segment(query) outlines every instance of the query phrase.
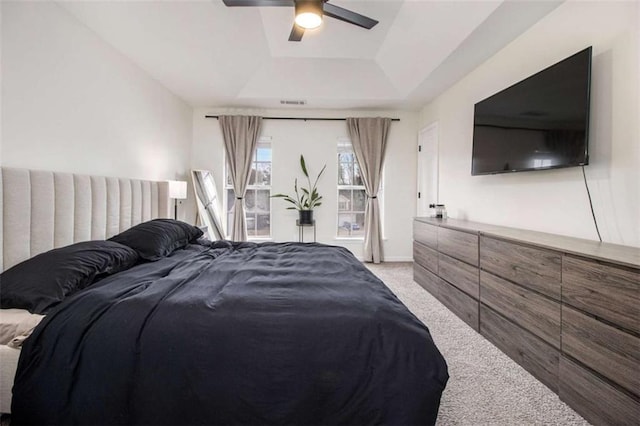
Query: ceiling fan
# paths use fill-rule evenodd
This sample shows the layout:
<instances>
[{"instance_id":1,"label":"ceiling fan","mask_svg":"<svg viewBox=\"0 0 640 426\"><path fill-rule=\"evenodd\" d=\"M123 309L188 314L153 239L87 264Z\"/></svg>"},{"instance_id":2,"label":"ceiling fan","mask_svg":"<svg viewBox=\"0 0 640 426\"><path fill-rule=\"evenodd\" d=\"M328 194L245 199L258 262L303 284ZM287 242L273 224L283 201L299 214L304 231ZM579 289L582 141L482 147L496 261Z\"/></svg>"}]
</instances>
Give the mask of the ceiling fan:
<instances>
[{"instance_id":1,"label":"ceiling fan","mask_svg":"<svg viewBox=\"0 0 640 426\"><path fill-rule=\"evenodd\" d=\"M368 29L374 28L378 21L332 4L328 3L329 0L223 0L224 4L229 7L263 7L276 6L280 7L295 6L295 20L288 40L300 42L306 29L313 29L318 27L322 22L323 15L327 16Z\"/></svg>"}]
</instances>

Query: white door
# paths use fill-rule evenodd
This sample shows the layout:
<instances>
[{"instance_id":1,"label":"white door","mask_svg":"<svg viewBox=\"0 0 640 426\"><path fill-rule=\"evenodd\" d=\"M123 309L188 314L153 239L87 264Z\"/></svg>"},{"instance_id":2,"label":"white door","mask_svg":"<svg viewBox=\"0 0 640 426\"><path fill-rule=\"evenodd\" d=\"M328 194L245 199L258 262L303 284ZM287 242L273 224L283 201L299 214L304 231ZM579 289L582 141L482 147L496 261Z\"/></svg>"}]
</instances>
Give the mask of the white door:
<instances>
[{"instance_id":1,"label":"white door","mask_svg":"<svg viewBox=\"0 0 640 426\"><path fill-rule=\"evenodd\" d=\"M429 204L438 203L438 178L439 174L438 165L438 124L435 122L426 127L419 132L418 143L418 169L417 174L418 180L417 185L418 189L417 216L428 216L429 212Z\"/></svg>"}]
</instances>

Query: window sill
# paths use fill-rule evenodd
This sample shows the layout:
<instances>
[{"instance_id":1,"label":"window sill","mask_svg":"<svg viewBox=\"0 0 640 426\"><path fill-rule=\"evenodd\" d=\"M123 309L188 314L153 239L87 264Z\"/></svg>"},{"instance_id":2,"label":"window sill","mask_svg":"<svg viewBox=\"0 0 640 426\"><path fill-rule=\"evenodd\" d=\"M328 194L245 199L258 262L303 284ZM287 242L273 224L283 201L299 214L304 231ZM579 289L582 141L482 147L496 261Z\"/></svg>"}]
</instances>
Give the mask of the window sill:
<instances>
[{"instance_id":1,"label":"window sill","mask_svg":"<svg viewBox=\"0 0 640 426\"><path fill-rule=\"evenodd\" d=\"M252 238L248 238L247 241L250 242L270 242L274 241L272 237L254 237Z\"/></svg>"}]
</instances>

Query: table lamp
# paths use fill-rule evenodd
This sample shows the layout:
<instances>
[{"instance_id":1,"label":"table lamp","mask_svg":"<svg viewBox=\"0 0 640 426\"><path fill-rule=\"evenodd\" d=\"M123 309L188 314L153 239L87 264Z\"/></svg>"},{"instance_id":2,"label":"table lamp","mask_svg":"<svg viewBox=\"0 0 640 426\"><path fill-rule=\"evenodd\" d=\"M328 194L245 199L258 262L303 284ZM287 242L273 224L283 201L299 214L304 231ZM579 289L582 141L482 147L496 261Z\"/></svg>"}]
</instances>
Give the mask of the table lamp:
<instances>
[{"instance_id":1,"label":"table lamp","mask_svg":"<svg viewBox=\"0 0 640 426\"><path fill-rule=\"evenodd\" d=\"M187 198L187 181L169 181L169 197L174 199L174 219L177 220L178 200L185 199Z\"/></svg>"}]
</instances>

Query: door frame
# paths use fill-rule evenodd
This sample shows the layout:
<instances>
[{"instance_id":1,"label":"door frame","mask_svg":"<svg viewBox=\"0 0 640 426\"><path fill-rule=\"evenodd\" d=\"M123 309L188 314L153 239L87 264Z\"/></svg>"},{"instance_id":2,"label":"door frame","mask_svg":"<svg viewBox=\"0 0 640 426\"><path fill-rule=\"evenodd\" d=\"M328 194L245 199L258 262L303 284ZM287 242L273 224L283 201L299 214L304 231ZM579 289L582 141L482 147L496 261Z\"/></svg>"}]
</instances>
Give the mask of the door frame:
<instances>
[{"instance_id":1,"label":"door frame","mask_svg":"<svg viewBox=\"0 0 640 426\"><path fill-rule=\"evenodd\" d=\"M416 196L417 198L416 211L417 216L428 216L428 206L430 202L439 203L439 143L438 120L425 126L418 132L417 149L418 153L417 166L417 191ZM434 166L435 170L432 174L434 181L433 186L435 190L435 200L431 201L426 199L423 195L425 192L425 188L429 183L427 173L425 173L425 167L427 160L426 154L431 152L434 156ZM433 136L430 138L427 136ZM430 146L427 144L433 144Z\"/></svg>"}]
</instances>

